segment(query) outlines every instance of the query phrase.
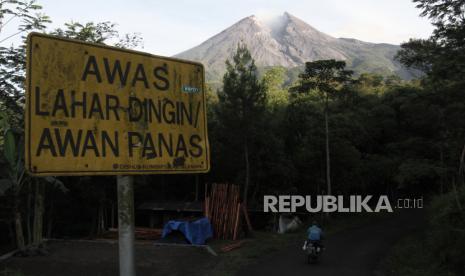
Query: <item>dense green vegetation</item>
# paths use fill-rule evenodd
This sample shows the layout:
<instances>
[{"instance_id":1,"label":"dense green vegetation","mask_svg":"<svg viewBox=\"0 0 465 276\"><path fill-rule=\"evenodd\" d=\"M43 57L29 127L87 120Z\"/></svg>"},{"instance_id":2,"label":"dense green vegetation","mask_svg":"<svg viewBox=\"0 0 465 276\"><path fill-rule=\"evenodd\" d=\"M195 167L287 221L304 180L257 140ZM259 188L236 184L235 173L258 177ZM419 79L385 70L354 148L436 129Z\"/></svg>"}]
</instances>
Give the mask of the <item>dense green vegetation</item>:
<instances>
[{"instance_id":1,"label":"dense green vegetation","mask_svg":"<svg viewBox=\"0 0 465 276\"><path fill-rule=\"evenodd\" d=\"M427 210L428 212L426 228L422 231L411 234L399 241L393 248L386 259L382 263L381 268L388 272L387 275L395 275L430 276L437 275L441 276L450 275L463 275L465 268L463 261L463 252L465 245L465 233L464 212L463 207L465 203L465 192L463 188L456 192L454 191L435 197Z\"/></svg>"},{"instance_id":2,"label":"dense green vegetation","mask_svg":"<svg viewBox=\"0 0 465 276\"><path fill-rule=\"evenodd\" d=\"M408 197L442 195L433 201L431 242L425 245L431 254L439 254L431 263L459 275L465 273L461 258L465 252L464 239L463 181L463 152L465 132L464 62L465 58L465 20L463 16L465 1L415 0L423 15L432 18L436 28L431 38L424 40L413 40L403 45L397 59L406 65L424 72L424 77L418 80L406 81L394 76L385 77L377 74L364 74L354 77L344 68L344 62L330 61L309 62L295 82L282 67L269 68L259 75L246 45L239 45L233 59L227 62L227 70L222 84L208 89L208 124L211 149L211 172L203 176L143 176L136 179L136 204L149 200L169 199L192 200L197 199L202 182L228 182L241 185L244 199L252 207L260 207L263 194L386 194L393 197L404 195ZM0 194L0 230L3 244L16 239L16 246L23 247L27 244L37 244L36 231L52 236L95 235L114 224L115 188L113 177L68 177L41 179L24 176L20 158L12 162L6 140L1 139ZM24 87L24 46L16 48L0 48L0 129L14 135L15 147L20 149L23 125ZM61 36L131 48L141 42L137 35L119 35L113 23L104 22L83 24L71 23L51 33ZM32 12L22 9L18 16L32 24L20 32L24 34L33 29L42 30L49 19L43 16L33 17ZM11 1L10 5L28 5L29 2ZM2 9L0 19L7 15L7 11ZM331 191L327 188L330 179Z\"/></svg>"}]
</instances>

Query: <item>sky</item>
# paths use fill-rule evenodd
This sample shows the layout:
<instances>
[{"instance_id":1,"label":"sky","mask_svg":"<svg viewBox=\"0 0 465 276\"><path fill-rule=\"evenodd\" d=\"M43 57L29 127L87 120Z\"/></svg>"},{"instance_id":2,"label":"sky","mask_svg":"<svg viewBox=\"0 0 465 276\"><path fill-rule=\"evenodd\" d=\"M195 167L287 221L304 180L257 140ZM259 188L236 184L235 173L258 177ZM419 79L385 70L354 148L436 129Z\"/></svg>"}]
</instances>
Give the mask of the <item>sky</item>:
<instances>
[{"instance_id":1,"label":"sky","mask_svg":"<svg viewBox=\"0 0 465 276\"><path fill-rule=\"evenodd\" d=\"M286 11L311 25L319 30L335 37L348 37L370 42L399 44L411 38L428 38L433 29L428 19L419 17L420 10L415 8L415 4L408 0L266 0L153 0L134 0L130 1L118 0L107 1L101 0L81 0L77 1L51 0L36 0L43 8L43 12L49 16L53 22L48 26L50 30L63 26L64 22L75 21L83 23L90 21L97 22L110 21L118 24L117 29L122 33L139 33L143 39L143 46L137 49L157 55L171 56L196 46L245 17L253 15L264 18L281 15ZM0 40L14 32L19 23L13 19L0 33ZM18 43L19 37L4 41L1 45Z\"/></svg>"}]
</instances>

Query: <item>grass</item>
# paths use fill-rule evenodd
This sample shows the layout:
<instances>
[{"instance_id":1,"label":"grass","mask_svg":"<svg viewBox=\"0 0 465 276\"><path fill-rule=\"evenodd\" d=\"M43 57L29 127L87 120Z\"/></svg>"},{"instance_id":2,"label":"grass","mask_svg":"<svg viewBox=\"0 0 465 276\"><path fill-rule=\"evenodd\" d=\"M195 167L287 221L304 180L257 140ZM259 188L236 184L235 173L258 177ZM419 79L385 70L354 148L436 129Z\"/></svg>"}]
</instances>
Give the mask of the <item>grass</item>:
<instances>
[{"instance_id":1,"label":"grass","mask_svg":"<svg viewBox=\"0 0 465 276\"><path fill-rule=\"evenodd\" d=\"M405 275L444 276L465 275L464 251L465 239L465 226L463 222L463 213L457 206L457 200L460 200L461 204L465 203L465 194L461 187L458 193L453 191L448 193L435 196L427 208L427 224L423 229L411 234L397 242L387 256L381 263L380 270L385 272L385 275Z\"/></svg>"},{"instance_id":2,"label":"grass","mask_svg":"<svg viewBox=\"0 0 465 276\"><path fill-rule=\"evenodd\" d=\"M382 262L379 269L385 273L382 275L391 276L403 275L414 276L457 276L460 275L443 266L441 266L437 257L437 252L433 252L425 242L424 237L425 233L416 233L400 240L393 248Z\"/></svg>"},{"instance_id":3,"label":"grass","mask_svg":"<svg viewBox=\"0 0 465 276\"><path fill-rule=\"evenodd\" d=\"M3 270L0 270L0 276L24 276L24 275L21 271L9 269L7 268Z\"/></svg>"},{"instance_id":4,"label":"grass","mask_svg":"<svg viewBox=\"0 0 465 276\"><path fill-rule=\"evenodd\" d=\"M438 270L430 260L429 251L419 237L415 235L411 235L400 240L393 248L386 258L382 261L380 270L385 272L386 275L402 275L419 276L448 275L446 274L440 274Z\"/></svg>"}]
</instances>

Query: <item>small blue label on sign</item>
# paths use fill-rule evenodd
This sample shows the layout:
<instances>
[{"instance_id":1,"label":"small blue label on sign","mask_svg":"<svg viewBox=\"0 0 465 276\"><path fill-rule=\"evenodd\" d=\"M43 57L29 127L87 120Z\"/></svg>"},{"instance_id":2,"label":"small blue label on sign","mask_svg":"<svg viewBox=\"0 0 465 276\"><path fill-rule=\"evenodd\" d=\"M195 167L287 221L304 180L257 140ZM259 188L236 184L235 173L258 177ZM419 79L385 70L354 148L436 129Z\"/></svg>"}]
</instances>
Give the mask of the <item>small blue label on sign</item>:
<instances>
[{"instance_id":1,"label":"small blue label on sign","mask_svg":"<svg viewBox=\"0 0 465 276\"><path fill-rule=\"evenodd\" d=\"M196 93L200 92L200 89L199 88L185 85L182 86L182 91L186 93Z\"/></svg>"}]
</instances>

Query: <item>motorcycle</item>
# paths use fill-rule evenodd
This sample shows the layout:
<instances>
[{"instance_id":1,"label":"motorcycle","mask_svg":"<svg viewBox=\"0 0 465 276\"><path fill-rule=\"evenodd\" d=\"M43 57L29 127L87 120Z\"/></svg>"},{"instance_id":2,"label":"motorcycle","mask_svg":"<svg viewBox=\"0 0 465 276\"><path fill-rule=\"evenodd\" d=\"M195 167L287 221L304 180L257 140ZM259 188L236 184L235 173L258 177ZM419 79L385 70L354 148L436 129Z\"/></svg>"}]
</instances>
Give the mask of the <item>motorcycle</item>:
<instances>
[{"instance_id":1,"label":"motorcycle","mask_svg":"<svg viewBox=\"0 0 465 276\"><path fill-rule=\"evenodd\" d=\"M303 248L306 253L306 257L307 263L311 264L312 263L316 263L320 261L323 250L322 246L317 242L313 241L306 241Z\"/></svg>"}]
</instances>

